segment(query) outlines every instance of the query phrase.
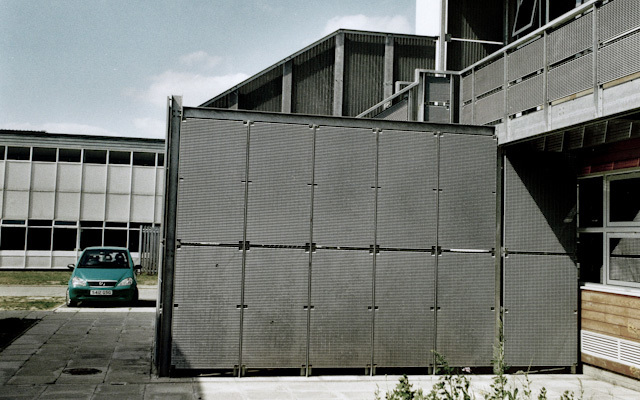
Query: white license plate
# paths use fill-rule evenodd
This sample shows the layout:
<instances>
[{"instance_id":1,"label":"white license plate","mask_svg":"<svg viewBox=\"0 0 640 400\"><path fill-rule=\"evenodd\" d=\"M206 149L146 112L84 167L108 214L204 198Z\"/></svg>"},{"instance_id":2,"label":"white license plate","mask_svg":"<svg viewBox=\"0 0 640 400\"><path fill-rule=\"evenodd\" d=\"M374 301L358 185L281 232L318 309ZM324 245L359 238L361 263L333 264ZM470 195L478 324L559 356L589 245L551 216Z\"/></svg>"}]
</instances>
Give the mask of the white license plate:
<instances>
[{"instance_id":1,"label":"white license plate","mask_svg":"<svg viewBox=\"0 0 640 400\"><path fill-rule=\"evenodd\" d=\"M90 295L103 296L109 296L113 294L113 291L111 290L90 290Z\"/></svg>"}]
</instances>

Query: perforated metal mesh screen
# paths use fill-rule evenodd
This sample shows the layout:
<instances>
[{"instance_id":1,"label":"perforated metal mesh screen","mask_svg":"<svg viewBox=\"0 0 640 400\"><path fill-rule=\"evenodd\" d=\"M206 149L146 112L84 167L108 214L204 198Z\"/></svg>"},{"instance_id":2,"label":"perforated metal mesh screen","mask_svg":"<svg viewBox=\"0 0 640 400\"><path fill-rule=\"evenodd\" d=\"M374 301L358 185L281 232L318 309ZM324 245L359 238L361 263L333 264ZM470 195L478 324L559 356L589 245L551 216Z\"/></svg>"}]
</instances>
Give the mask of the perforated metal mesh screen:
<instances>
[{"instance_id":1,"label":"perforated metal mesh screen","mask_svg":"<svg viewBox=\"0 0 640 400\"><path fill-rule=\"evenodd\" d=\"M491 364L495 334L496 313L494 309L495 303L495 259L491 254L455 253L443 253L438 259L438 285L437 346L438 352L445 356L450 365L479 366L486 366Z\"/></svg>"},{"instance_id":2,"label":"perforated metal mesh screen","mask_svg":"<svg viewBox=\"0 0 640 400\"><path fill-rule=\"evenodd\" d=\"M438 245L446 249L482 249L489 250L495 248L496 216L495 175L497 142L491 137L483 136L461 136L445 133L440 139L440 187Z\"/></svg>"},{"instance_id":3,"label":"perforated metal mesh screen","mask_svg":"<svg viewBox=\"0 0 640 400\"><path fill-rule=\"evenodd\" d=\"M568 255L512 254L505 261L504 307L507 311L504 317L505 355L507 365L530 366L567 366L577 363L578 348L577 343L577 267Z\"/></svg>"},{"instance_id":4,"label":"perforated metal mesh screen","mask_svg":"<svg viewBox=\"0 0 640 400\"><path fill-rule=\"evenodd\" d=\"M376 258L376 279L375 286L376 300L374 348L374 363L379 367L425 366L431 363L432 356L431 351L434 347L435 332L434 296L434 271L435 257L428 253L392 252L380 252Z\"/></svg>"},{"instance_id":5,"label":"perforated metal mesh screen","mask_svg":"<svg viewBox=\"0 0 640 400\"><path fill-rule=\"evenodd\" d=\"M313 256L311 304L314 308L311 312L311 322L309 358L310 365L315 368L342 366L343 367L363 367L371 363L372 299L372 255L365 251L329 251L318 250Z\"/></svg>"},{"instance_id":6,"label":"perforated metal mesh screen","mask_svg":"<svg viewBox=\"0 0 640 400\"><path fill-rule=\"evenodd\" d=\"M172 362L177 368L188 369L198 369L233 368L239 361L240 311L237 307L241 302L242 253L236 249L215 247L184 247L176 252L175 293L173 315L173 325Z\"/></svg>"},{"instance_id":7,"label":"perforated metal mesh screen","mask_svg":"<svg viewBox=\"0 0 640 400\"><path fill-rule=\"evenodd\" d=\"M398 131L383 131L379 136L378 165L378 184L377 225L377 242L380 247L407 249L429 249L436 244L435 218L436 214L436 179L437 173L436 138L433 133Z\"/></svg>"},{"instance_id":8,"label":"perforated metal mesh screen","mask_svg":"<svg viewBox=\"0 0 640 400\"><path fill-rule=\"evenodd\" d=\"M308 303L309 254L303 250L285 249L265 249L257 248L247 252L244 289L244 299L246 307L243 319L243 353L242 362L249 368L299 368L306 364L307 328L307 311L305 307Z\"/></svg>"},{"instance_id":9,"label":"perforated metal mesh screen","mask_svg":"<svg viewBox=\"0 0 640 400\"><path fill-rule=\"evenodd\" d=\"M446 263L439 290L459 294L453 264L460 263L459 274L469 274L481 284L468 300L485 296L484 275L489 254L437 257L433 253L438 243L453 248L489 250L495 247L495 171L496 143L490 135L443 134L414 130L321 126L306 123L252 122L218 119L187 119L181 123L176 233L181 245L176 254L172 341L172 366L183 369L368 367L372 363L379 367L425 367L431 364L436 339L435 268L437 259L456 260L452 265ZM438 334L455 361L488 360L478 338L486 328L493 333L493 322L471 335L458 337L447 329L466 329L466 325L454 324L456 318L485 323L483 311L472 316L442 296L445 305ZM466 358L450 349L453 338L472 353ZM476 259L474 269L462 261ZM373 245L382 249L374 255Z\"/></svg>"},{"instance_id":10,"label":"perforated metal mesh screen","mask_svg":"<svg viewBox=\"0 0 640 400\"><path fill-rule=\"evenodd\" d=\"M180 147L179 184L177 216L177 238L186 241L200 241L237 243L243 239L245 178L247 127L240 121L189 120L183 123Z\"/></svg>"}]
</instances>

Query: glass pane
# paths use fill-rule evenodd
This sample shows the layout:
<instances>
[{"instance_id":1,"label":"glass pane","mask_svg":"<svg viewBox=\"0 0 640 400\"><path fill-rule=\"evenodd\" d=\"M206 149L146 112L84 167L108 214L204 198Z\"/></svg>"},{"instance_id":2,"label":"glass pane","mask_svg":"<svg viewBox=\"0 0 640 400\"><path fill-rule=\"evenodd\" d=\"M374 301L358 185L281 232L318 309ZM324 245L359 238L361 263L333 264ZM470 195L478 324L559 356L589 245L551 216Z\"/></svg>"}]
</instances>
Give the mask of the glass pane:
<instances>
[{"instance_id":1,"label":"glass pane","mask_svg":"<svg viewBox=\"0 0 640 400\"><path fill-rule=\"evenodd\" d=\"M22 227L2 227L0 233L0 250L25 250L25 240L26 228Z\"/></svg>"},{"instance_id":2,"label":"glass pane","mask_svg":"<svg viewBox=\"0 0 640 400\"><path fill-rule=\"evenodd\" d=\"M84 163L102 164L106 164L106 160L107 152L106 150L85 150L84 153Z\"/></svg>"},{"instance_id":3,"label":"glass pane","mask_svg":"<svg viewBox=\"0 0 640 400\"><path fill-rule=\"evenodd\" d=\"M33 161L37 161L54 162L56 161L57 149L53 148L45 148L33 147Z\"/></svg>"},{"instance_id":4,"label":"glass pane","mask_svg":"<svg viewBox=\"0 0 640 400\"><path fill-rule=\"evenodd\" d=\"M580 265L580 281L584 282L603 283L602 275L603 257L603 233L581 233L579 240L578 253Z\"/></svg>"},{"instance_id":5,"label":"glass pane","mask_svg":"<svg viewBox=\"0 0 640 400\"><path fill-rule=\"evenodd\" d=\"M81 229L80 238L80 246L82 250L88 247L95 246L102 246L102 229Z\"/></svg>"},{"instance_id":6,"label":"glass pane","mask_svg":"<svg viewBox=\"0 0 640 400\"><path fill-rule=\"evenodd\" d=\"M602 176L598 178L584 179L579 181L579 207L580 213L579 217L580 227L603 227L603 181Z\"/></svg>"},{"instance_id":7,"label":"glass pane","mask_svg":"<svg viewBox=\"0 0 640 400\"><path fill-rule=\"evenodd\" d=\"M631 282L640 282L640 238L609 238L609 279L613 280Z\"/></svg>"},{"instance_id":8,"label":"glass pane","mask_svg":"<svg viewBox=\"0 0 640 400\"><path fill-rule=\"evenodd\" d=\"M105 236L104 238L105 242L104 246L125 247L127 246L127 230L115 230L105 229Z\"/></svg>"},{"instance_id":9,"label":"glass pane","mask_svg":"<svg viewBox=\"0 0 640 400\"><path fill-rule=\"evenodd\" d=\"M133 165L144 166L155 166L156 159L156 154L152 153L134 152L133 155Z\"/></svg>"},{"instance_id":10,"label":"glass pane","mask_svg":"<svg viewBox=\"0 0 640 400\"><path fill-rule=\"evenodd\" d=\"M30 155L31 149L28 147L8 147L7 154L7 159L10 160L28 160L30 159Z\"/></svg>"},{"instance_id":11,"label":"glass pane","mask_svg":"<svg viewBox=\"0 0 640 400\"><path fill-rule=\"evenodd\" d=\"M628 179L610 181L610 222L640 222L640 203L638 199L640 195L640 177Z\"/></svg>"},{"instance_id":12,"label":"glass pane","mask_svg":"<svg viewBox=\"0 0 640 400\"><path fill-rule=\"evenodd\" d=\"M129 152L113 151L109 151L109 163L112 164L130 164L131 162L131 153Z\"/></svg>"},{"instance_id":13,"label":"glass pane","mask_svg":"<svg viewBox=\"0 0 640 400\"><path fill-rule=\"evenodd\" d=\"M29 228L27 235L27 250L51 250L51 228Z\"/></svg>"},{"instance_id":14,"label":"glass pane","mask_svg":"<svg viewBox=\"0 0 640 400\"><path fill-rule=\"evenodd\" d=\"M59 161L62 162L80 162L81 156L81 150L77 149L60 149L59 152Z\"/></svg>"},{"instance_id":15,"label":"glass pane","mask_svg":"<svg viewBox=\"0 0 640 400\"><path fill-rule=\"evenodd\" d=\"M54 228L53 243L53 250L75 250L76 246L77 229Z\"/></svg>"}]
</instances>

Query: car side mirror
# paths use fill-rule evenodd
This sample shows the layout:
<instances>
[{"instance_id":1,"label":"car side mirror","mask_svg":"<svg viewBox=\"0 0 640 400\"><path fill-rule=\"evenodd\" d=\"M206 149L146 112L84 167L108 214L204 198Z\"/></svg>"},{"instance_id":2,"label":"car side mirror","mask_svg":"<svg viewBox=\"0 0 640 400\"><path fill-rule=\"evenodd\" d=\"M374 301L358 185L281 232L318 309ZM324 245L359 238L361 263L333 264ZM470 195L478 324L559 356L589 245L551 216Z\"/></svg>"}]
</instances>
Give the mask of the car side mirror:
<instances>
[{"instance_id":1,"label":"car side mirror","mask_svg":"<svg viewBox=\"0 0 640 400\"><path fill-rule=\"evenodd\" d=\"M68 264L67 267L68 268L72 270L75 268L75 264Z\"/></svg>"},{"instance_id":2,"label":"car side mirror","mask_svg":"<svg viewBox=\"0 0 640 400\"><path fill-rule=\"evenodd\" d=\"M142 266L140 265L136 265L133 267L135 272L138 274L140 274L142 270Z\"/></svg>"}]
</instances>

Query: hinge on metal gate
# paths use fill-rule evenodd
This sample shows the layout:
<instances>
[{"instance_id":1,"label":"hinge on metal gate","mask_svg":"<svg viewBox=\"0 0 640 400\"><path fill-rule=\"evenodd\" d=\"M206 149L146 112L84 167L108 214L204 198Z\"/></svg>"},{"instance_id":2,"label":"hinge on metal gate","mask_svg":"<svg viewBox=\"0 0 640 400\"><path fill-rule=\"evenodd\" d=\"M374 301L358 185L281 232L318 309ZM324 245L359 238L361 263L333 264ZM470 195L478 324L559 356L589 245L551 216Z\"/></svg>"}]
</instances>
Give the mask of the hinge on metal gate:
<instances>
[{"instance_id":1,"label":"hinge on metal gate","mask_svg":"<svg viewBox=\"0 0 640 400\"><path fill-rule=\"evenodd\" d=\"M182 117L182 110L180 109L173 109L172 112L172 116L175 117Z\"/></svg>"},{"instance_id":2,"label":"hinge on metal gate","mask_svg":"<svg viewBox=\"0 0 640 400\"><path fill-rule=\"evenodd\" d=\"M376 255L380 253L380 247L377 245L370 245L369 248L369 254L373 254L375 250Z\"/></svg>"},{"instance_id":3,"label":"hinge on metal gate","mask_svg":"<svg viewBox=\"0 0 640 400\"><path fill-rule=\"evenodd\" d=\"M372 307L373 306L368 306L368 310L372 310L373 309L374 311L379 309L379 308L378 306Z\"/></svg>"},{"instance_id":4,"label":"hinge on metal gate","mask_svg":"<svg viewBox=\"0 0 640 400\"><path fill-rule=\"evenodd\" d=\"M315 309L315 306L310 306L307 305L303 306L303 309L306 310L311 310Z\"/></svg>"},{"instance_id":5,"label":"hinge on metal gate","mask_svg":"<svg viewBox=\"0 0 640 400\"><path fill-rule=\"evenodd\" d=\"M305 246L305 252L309 252L310 251L314 253L316 252L317 248L317 247L316 243L306 243Z\"/></svg>"},{"instance_id":6,"label":"hinge on metal gate","mask_svg":"<svg viewBox=\"0 0 640 400\"><path fill-rule=\"evenodd\" d=\"M432 246L431 251L432 255L435 256L439 256L441 255L443 251L441 246Z\"/></svg>"},{"instance_id":7,"label":"hinge on metal gate","mask_svg":"<svg viewBox=\"0 0 640 400\"><path fill-rule=\"evenodd\" d=\"M240 241L238 247L240 251L245 250L250 250L250 241L248 241L244 242Z\"/></svg>"},{"instance_id":8,"label":"hinge on metal gate","mask_svg":"<svg viewBox=\"0 0 640 400\"><path fill-rule=\"evenodd\" d=\"M237 305L236 308L239 309L246 309L249 307L246 305Z\"/></svg>"}]
</instances>

